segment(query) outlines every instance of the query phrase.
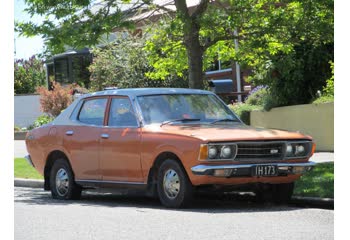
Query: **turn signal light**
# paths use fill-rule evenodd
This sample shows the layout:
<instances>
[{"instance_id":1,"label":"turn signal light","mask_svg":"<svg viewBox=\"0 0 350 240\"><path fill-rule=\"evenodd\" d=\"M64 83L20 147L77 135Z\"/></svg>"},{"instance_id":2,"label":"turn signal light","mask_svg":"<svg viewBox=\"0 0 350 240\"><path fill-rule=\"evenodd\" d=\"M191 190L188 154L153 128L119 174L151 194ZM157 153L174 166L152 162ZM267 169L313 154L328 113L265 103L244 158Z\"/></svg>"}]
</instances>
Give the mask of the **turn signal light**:
<instances>
[{"instance_id":1,"label":"turn signal light","mask_svg":"<svg viewBox=\"0 0 350 240\"><path fill-rule=\"evenodd\" d=\"M200 152L199 156L200 160L206 160L208 157L208 145L204 144L201 144L200 147Z\"/></svg>"}]
</instances>

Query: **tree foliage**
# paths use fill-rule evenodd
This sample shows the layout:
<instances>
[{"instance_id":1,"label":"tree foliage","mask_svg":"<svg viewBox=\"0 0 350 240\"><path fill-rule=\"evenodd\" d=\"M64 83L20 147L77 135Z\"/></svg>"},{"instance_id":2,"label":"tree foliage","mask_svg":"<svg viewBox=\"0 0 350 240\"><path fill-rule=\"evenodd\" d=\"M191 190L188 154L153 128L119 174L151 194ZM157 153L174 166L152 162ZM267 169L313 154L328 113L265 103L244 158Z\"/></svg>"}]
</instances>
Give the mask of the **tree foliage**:
<instances>
[{"instance_id":1,"label":"tree foliage","mask_svg":"<svg viewBox=\"0 0 350 240\"><path fill-rule=\"evenodd\" d=\"M15 59L14 64L14 88L15 94L26 94L35 93L36 88L39 86L46 85L46 74L44 68L43 61L33 56L26 60L24 59Z\"/></svg>"},{"instance_id":2,"label":"tree foliage","mask_svg":"<svg viewBox=\"0 0 350 240\"><path fill-rule=\"evenodd\" d=\"M117 27L121 28L134 26L124 17L139 10L145 4L142 0L138 1L124 0L106 0L102 1L86 0L25 0L26 5L28 5L27 11L31 17L36 16L40 16L44 19L40 24L33 21L15 23L15 30L23 35L28 37L38 35L43 36L47 50L51 54L56 54L64 52L67 45L75 49L94 46L99 43L102 37L108 35ZM126 7L128 11L123 11Z\"/></svg>"},{"instance_id":3,"label":"tree foliage","mask_svg":"<svg viewBox=\"0 0 350 240\"><path fill-rule=\"evenodd\" d=\"M250 79L255 85L268 85L271 96L274 101L271 106L280 106L296 104L308 103L315 98L316 92L324 86L326 79L330 77L329 65L328 62L333 59L333 0L327 0L317 1L305 0L303 1L286 1L276 9L269 20L273 24L269 26L275 31L268 34L258 35L253 38L243 39L240 43L240 51L239 53L241 61L253 69L253 73Z\"/></svg>"},{"instance_id":4,"label":"tree foliage","mask_svg":"<svg viewBox=\"0 0 350 240\"><path fill-rule=\"evenodd\" d=\"M203 70L206 70L215 59L223 61L231 60L238 61L243 67L252 69L252 74L249 79L254 85L268 85L270 93L275 102L269 104L277 106L293 104L307 103L315 97L315 93L325 85L325 80L330 77L329 66L328 62L333 59L333 0L314 1L310 0L229 0L214 4L208 5L207 10L199 20L201 28L199 32L200 40L203 51ZM170 20L166 23L161 25L151 41L147 43L147 50L152 52L150 61L156 70L150 77L163 77L170 73L181 74L182 69L187 69L189 63L185 57L178 61L176 57L185 54L184 41L183 21L178 15L174 20ZM239 50L236 52L233 41L236 37L239 41ZM233 33L237 29L237 36Z\"/></svg>"},{"instance_id":5,"label":"tree foliage","mask_svg":"<svg viewBox=\"0 0 350 240\"><path fill-rule=\"evenodd\" d=\"M185 78L180 78L175 75L168 75L165 79L151 80L145 73L152 71L152 67L147 60L148 58L148 52L144 51L145 39L143 38L129 36L128 38L116 41L107 45L102 48L93 48L92 52L94 55L93 63L90 65L89 69L91 73L91 90L101 90L107 87L129 88L140 87L187 87L188 83Z\"/></svg>"},{"instance_id":6,"label":"tree foliage","mask_svg":"<svg viewBox=\"0 0 350 240\"><path fill-rule=\"evenodd\" d=\"M146 77L157 79L166 79L173 76L183 77L188 75L189 86L193 88L203 88L203 72L210 67L211 63L217 59L224 61L237 61L244 67L252 69L253 73L249 80L255 85L268 85L272 98L276 100L276 105L283 105L305 103L314 98L315 92L323 87L330 76L328 61L333 60L333 27L334 21L333 0L224 0L218 1L200 0L197 6L188 7L186 0L174 0L175 13L164 5L160 6L151 0L109 0L94 2L90 0L26 0L29 13L47 16L43 24L25 23L16 23L16 30L27 36L40 34L44 36L47 46L54 54L63 50L64 46L68 45L75 48L96 45L102 37L116 28L131 27L135 22L128 21L129 17L139 11L160 9L171 14L164 14L161 22L152 34L152 39L148 41L144 49L148 52L147 57L151 65ZM239 51L235 50L234 39L239 39Z\"/></svg>"}]
</instances>

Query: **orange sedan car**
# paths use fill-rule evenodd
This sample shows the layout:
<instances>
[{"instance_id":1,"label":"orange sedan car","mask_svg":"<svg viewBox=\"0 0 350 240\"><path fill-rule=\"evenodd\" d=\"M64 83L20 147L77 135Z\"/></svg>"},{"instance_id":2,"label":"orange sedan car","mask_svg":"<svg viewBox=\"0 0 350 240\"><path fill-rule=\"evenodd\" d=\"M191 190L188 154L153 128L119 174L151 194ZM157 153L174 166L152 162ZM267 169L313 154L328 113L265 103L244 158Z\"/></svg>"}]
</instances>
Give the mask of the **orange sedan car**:
<instances>
[{"instance_id":1,"label":"orange sedan car","mask_svg":"<svg viewBox=\"0 0 350 240\"><path fill-rule=\"evenodd\" d=\"M278 202L289 201L293 192L294 182L305 172L311 170L315 163L308 161L315 149L312 138L299 133L250 127L246 125L212 92L188 89L147 88L149 89L126 89L108 90L84 95L76 100L51 123L30 131L26 137L26 143L29 154L26 159L45 177L45 190L50 190L54 199L78 199L83 189L117 188L138 189L159 197L161 203L167 207L183 207L190 203L195 191L199 190L210 191L229 191L242 189L254 191L257 196L262 196Z\"/></svg>"}]
</instances>

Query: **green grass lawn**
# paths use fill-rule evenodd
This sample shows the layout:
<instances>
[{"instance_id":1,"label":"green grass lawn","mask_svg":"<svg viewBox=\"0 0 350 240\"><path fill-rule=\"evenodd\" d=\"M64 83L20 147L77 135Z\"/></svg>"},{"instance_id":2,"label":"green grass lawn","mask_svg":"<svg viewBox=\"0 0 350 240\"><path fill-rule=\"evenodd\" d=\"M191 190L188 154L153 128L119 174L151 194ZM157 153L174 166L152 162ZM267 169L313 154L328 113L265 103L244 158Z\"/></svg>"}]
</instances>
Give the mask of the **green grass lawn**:
<instances>
[{"instance_id":1,"label":"green grass lawn","mask_svg":"<svg viewBox=\"0 0 350 240\"><path fill-rule=\"evenodd\" d=\"M25 160L27 159L21 158L15 158L14 163L14 176L17 178L37 179L43 179L43 177Z\"/></svg>"},{"instance_id":2,"label":"green grass lawn","mask_svg":"<svg viewBox=\"0 0 350 240\"><path fill-rule=\"evenodd\" d=\"M316 165L312 171L305 174L296 182L294 192L294 196L316 197L329 198L334 198L334 163L321 163Z\"/></svg>"}]
</instances>

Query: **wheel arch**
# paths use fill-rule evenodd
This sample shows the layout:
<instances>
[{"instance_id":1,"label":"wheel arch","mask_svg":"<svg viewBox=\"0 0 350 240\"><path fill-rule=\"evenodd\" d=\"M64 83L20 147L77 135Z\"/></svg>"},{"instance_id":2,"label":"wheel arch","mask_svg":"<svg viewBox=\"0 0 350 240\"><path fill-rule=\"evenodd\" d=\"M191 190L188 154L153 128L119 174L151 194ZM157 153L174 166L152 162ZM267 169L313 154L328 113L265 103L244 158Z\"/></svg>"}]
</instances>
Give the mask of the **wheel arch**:
<instances>
[{"instance_id":1,"label":"wheel arch","mask_svg":"<svg viewBox=\"0 0 350 240\"><path fill-rule=\"evenodd\" d=\"M179 163L180 167L182 167L183 170L186 176L189 180L191 182L180 158L174 153L170 151L166 151L159 154L158 155L155 159L152 166L149 171L148 175L147 184L149 192L154 196L157 194L157 174L158 170L162 163L163 162L168 159L171 159Z\"/></svg>"},{"instance_id":2,"label":"wheel arch","mask_svg":"<svg viewBox=\"0 0 350 240\"><path fill-rule=\"evenodd\" d=\"M72 170L72 167L69 160L69 159L65 153L63 151L59 150L52 150L48 155L44 169L44 189L47 190L51 190L50 185L50 173L55 160L59 159L63 159L62 158L66 160ZM74 175L74 172L73 173Z\"/></svg>"}]
</instances>

